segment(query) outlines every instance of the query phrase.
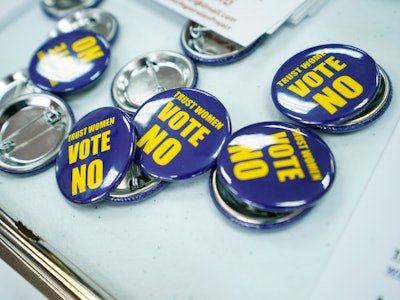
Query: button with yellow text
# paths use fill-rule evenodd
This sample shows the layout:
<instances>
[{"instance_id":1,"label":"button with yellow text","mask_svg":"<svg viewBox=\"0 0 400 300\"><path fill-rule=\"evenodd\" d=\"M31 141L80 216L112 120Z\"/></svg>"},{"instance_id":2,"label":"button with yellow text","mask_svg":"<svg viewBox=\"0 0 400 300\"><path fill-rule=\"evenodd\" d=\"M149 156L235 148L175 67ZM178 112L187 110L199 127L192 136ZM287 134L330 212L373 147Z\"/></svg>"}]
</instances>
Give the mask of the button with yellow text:
<instances>
[{"instance_id":1,"label":"button with yellow text","mask_svg":"<svg viewBox=\"0 0 400 300\"><path fill-rule=\"evenodd\" d=\"M62 34L46 42L36 51L31 60L29 68L29 72L32 82L39 87L44 90L56 93L66 93L76 91L88 86L100 78L106 69L108 65L110 57L110 46L107 40L103 36L91 31L76 31L68 33Z\"/></svg>"},{"instance_id":2,"label":"button with yellow text","mask_svg":"<svg viewBox=\"0 0 400 300\"><path fill-rule=\"evenodd\" d=\"M335 168L334 157L327 145L321 138L305 128L288 123L280 122L264 122L250 125L239 130L233 134L222 149L217 161L217 165L210 177L210 189L212 198L219 211L230 220L245 227L257 229L274 229L290 224L304 216L321 198L330 187L334 179Z\"/></svg>"},{"instance_id":3,"label":"button with yellow text","mask_svg":"<svg viewBox=\"0 0 400 300\"><path fill-rule=\"evenodd\" d=\"M389 105L392 93L391 83L387 74L366 52L352 46L337 44L328 44L307 49L293 56L280 67L273 80L271 91L274 104L283 114L292 120L324 130L334 132L347 132L361 129L381 116Z\"/></svg>"},{"instance_id":4,"label":"button with yellow text","mask_svg":"<svg viewBox=\"0 0 400 300\"><path fill-rule=\"evenodd\" d=\"M194 88L178 88L164 91L154 96L143 104L134 115L134 122L138 136L136 144L135 160L139 167L149 174L162 180L171 181L189 178L202 174L213 166L222 146L230 134L231 126L229 115L222 103L209 93Z\"/></svg>"},{"instance_id":5,"label":"button with yellow text","mask_svg":"<svg viewBox=\"0 0 400 300\"><path fill-rule=\"evenodd\" d=\"M103 107L89 113L77 122L64 142L56 162L56 176L59 188L64 196L69 200L75 203L82 204L89 204L97 202L105 198L114 191L122 180L129 169L133 158L134 151L135 133L134 128L127 114L115 107Z\"/></svg>"}]
</instances>

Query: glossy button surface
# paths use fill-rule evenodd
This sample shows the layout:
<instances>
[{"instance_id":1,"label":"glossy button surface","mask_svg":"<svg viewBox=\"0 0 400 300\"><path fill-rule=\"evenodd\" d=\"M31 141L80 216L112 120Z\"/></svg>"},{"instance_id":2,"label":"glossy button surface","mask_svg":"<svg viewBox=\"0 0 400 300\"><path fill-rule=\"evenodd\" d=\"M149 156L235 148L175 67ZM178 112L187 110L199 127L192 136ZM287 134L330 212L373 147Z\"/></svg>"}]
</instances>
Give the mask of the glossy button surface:
<instances>
[{"instance_id":1,"label":"glossy button surface","mask_svg":"<svg viewBox=\"0 0 400 300\"><path fill-rule=\"evenodd\" d=\"M44 90L56 93L63 93L72 92L84 88L98 79L103 73L108 65L110 57L110 45L104 37L91 31L76 31L62 34L46 42L36 51L31 60L29 68L30 77L34 84Z\"/></svg>"},{"instance_id":2,"label":"glossy button surface","mask_svg":"<svg viewBox=\"0 0 400 300\"><path fill-rule=\"evenodd\" d=\"M210 169L213 165L223 144L230 134L231 126L228 113L220 101L208 93L200 90L188 88L180 88L167 90L156 95L146 102L139 108L134 117L134 123L137 130L138 137L136 145L135 160L139 167L149 174L157 178L168 181L184 179L198 175Z\"/></svg>"},{"instance_id":3,"label":"glossy button surface","mask_svg":"<svg viewBox=\"0 0 400 300\"><path fill-rule=\"evenodd\" d=\"M374 60L365 52L352 46L336 44L328 44L307 49L293 56L280 67L273 80L271 92L274 103L281 112L291 119L309 125L329 125L346 121L365 110L374 99L378 92L381 81L380 71Z\"/></svg>"},{"instance_id":4,"label":"glossy button surface","mask_svg":"<svg viewBox=\"0 0 400 300\"><path fill-rule=\"evenodd\" d=\"M265 122L250 125L241 129L233 134L223 148L217 160L217 173L220 181L223 185L233 196L237 202L254 210L261 210L274 213L289 212L312 207L330 187L334 179L335 167L333 154L323 140L307 129L289 123L277 122Z\"/></svg>"},{"instance_id":5,"label":"glossy button surface","mask_svg":"<svg viewBox=\"0 0 400 300\"><path fill-rule=\"evenodd\" d=\"M64 196L72 202L80 204L88 204L97 202L108 196L118 185L125 175L133 159L135 136L134 129L129 117L122 110L112 107L103 107L89 113L77 122L70 132L69 136L65 139L58 157L56 165L56 175L59 187Z\"/></svg>"}]
</instances>

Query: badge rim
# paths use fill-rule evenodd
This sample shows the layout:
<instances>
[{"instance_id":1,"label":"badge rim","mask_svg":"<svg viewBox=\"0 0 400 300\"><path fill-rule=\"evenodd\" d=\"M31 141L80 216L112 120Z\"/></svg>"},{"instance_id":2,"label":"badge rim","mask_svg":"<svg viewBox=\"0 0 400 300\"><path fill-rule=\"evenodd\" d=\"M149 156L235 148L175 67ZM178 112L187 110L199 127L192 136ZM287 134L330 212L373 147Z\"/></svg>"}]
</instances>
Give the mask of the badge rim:
<instances>
[{"instance_id":1,"label":"badge rim","mask_svg":"<svg viewBox=\"0 0 400 300\"><path fill-rule=\"evenodd\" d=\"M218 186L217 172L217 168L214 168L209 177L209 183L208 183L212 201L218 210L225 218L234 223L249 229L264 230L275 230L292 224L304 218L313 208L313 206L298 210L295 210L287 212L282 219L276 218L274 223L274 218L268 218L256 217L249 215L242 211L237 210L234 208L224 199ZM221 183L222 187L223 183Z\"/></svg>"},{"instance_id":2,"label":"badge rim","mask_svg":"<svg viewBox=\"0 0 400 300\"><path fill-rule=\"evenodd\" d=\"M188 28L193 24L200 25L193 21L188 21L183 27L181 31L180 39L180 43L181 47L185 54L193 60L198 63L209 65L224 65L233 63L243 59L253 53L256 49L260 47L267 38L268 34L264 34L259 37L252 43L245 47L238 44L214 32L215 34L228 41L232 43L241 47L241 49L229 53L212 56L208 56L196 51L188 45L188 41L187 37L188 33Z\"/></svg>"},{"instance_id":3,"label":"badge rim","mask_svg":"<svg viewBox=\"0 0 400 300\"><path fill-rule=\"evenodd\" d=\"M133 191L122 194L115 193L115 191L119 185L105 198L105 201L116 204L127 203L135 203L146 199L154 195L164 189L170 182L163 181L153 177L150 182L149 180L149 184L139 188ZM134 160L129 168L132 168L132 165L135 164ZM119 184L125 179L126 173L124 177Z\"/></svg>"}]
</instances>

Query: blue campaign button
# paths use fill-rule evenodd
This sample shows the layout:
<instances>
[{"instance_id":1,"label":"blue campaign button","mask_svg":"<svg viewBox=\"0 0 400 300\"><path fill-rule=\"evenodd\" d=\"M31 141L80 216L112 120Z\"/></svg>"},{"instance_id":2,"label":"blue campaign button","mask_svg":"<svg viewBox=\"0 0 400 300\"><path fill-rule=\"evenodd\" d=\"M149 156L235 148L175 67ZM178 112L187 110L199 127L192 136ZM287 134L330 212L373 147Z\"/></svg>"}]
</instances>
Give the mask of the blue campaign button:
<instances>
[{"instance_id":1,"label":"blue campaign button","mask_svg":"<svg viewBox=\"0 0 400 300\"><path fill-rule=\"evenodd\" d=\"M110 59L110 46L107 40L103 36L91 31L75 31L68 33L62 34L46 42L36 51L31 60L29 68L29 72L32 82L39 87L44 90L56 93L63 93L72 92L84 88L100 78L106 69Z\"/></svg>"},{"instance_id":2,"label":"blue campaign button","mask_svg":"<svg viewBox=\"0 0 400 300\"><path fill-rule=\"evenodd\" d=\"M184 179L196 176L205 172L213 166L222 146L230 134L231 126L229 114L221 102L209 93L194 88L179 88L167 90L156 95L147 101L139 108L134 117L134 122L138 136L136 144L135 160L139 167L148 174L165 181L171 181Z\"/></svg>"},{"instance_id":3,"label":"blue campaign button","mask_svg":"<svg viewBox=\"0 0 400 300\"><path fill-rule=\"evenodd\" d=\"M323 128L336 125L340 125L338 130L346 130L345 122L354 118L359 118L377 98L381 89L382 84L390 85L387 81L383 83L382 75L383 71L367 53L353 46L337 44L329 44L309 48L295 55L286 61L275 74L271 87L272 98L275 105L282 113L292 120L302 123ZM353 129L358 127L353 124L346 129ZM364 122L366 120L360 119L360 123ZM388 98L381 100L387 102Z\"/></svg>"},{"instance_id":4,"label":"blue campaign button","mask_svg":"<svg viewBox=\"0 0 400 300\"><path fill-rule=\"evenodd\" d=\"M316 204L331 186L334 179L335 169L335 164L333 155L326 143L319 137L305 128L288 123L278 122L264 122L247 126L234 133L224 146L217 160L217 165L210 178L210 187L214 202L220 211L231 220L241 225L252 228L263 229L276 228L291 223L303 216Z\"/></svg>"},{"instance_id":5,"label":"blue campaign button","mask_svg":"<svg viewBox=\"0 0 400 300\"><path fill-rule=\"evenodd\" d=\"M133 159L134 149L134 144L136 136L134 128L129 116L120 109L113 107L103 107L89 113L77 122L62 145L56 164L56 176L59 188L64 196L69 200L78 204L89 204L97 202L104 199L117 187L129 168Z\"/></svg>"}]
</instances>

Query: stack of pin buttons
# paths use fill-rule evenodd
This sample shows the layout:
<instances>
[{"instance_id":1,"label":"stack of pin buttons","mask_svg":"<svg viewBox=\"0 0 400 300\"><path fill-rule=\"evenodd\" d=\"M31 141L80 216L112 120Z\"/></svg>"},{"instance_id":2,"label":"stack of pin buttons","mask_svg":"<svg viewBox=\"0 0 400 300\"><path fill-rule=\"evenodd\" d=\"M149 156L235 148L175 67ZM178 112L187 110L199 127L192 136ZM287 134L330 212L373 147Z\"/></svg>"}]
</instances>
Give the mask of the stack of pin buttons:
<instances>
[{"instance_id":1,"label":"stack of pin buttons","mask_svg":"<svg viewBox=\"0 0 400 300\"><path fill-rule=\"evenodd\" d=\"M263 230L270 230L280 228L291 224L306 215L310 210L322 197L332 185L335 173L335 164L333 155L329 148L321 138L305 128L288 123L280 122L264 122L250 125L239 130L232 135L222 149L210 178L210 192L215 205L224 216L231 221L247 228Z\"/></svg>"},{"instance_id":2,"label":"stack of pin buttons","mask_svg":"<svg viewBox=\"0 0 400 300\"><path fill-rule=\"evenodd\" d=\"M380 117L390 104L392 93L391 81L385 71L365 52L353 46L337 44L329 44L309 48L293 56L280 67L273 80L271 92L274 104L283 114L294 121L326 131L337 133L354 131L363 128Z\"/></svg>"}]
</instances>

